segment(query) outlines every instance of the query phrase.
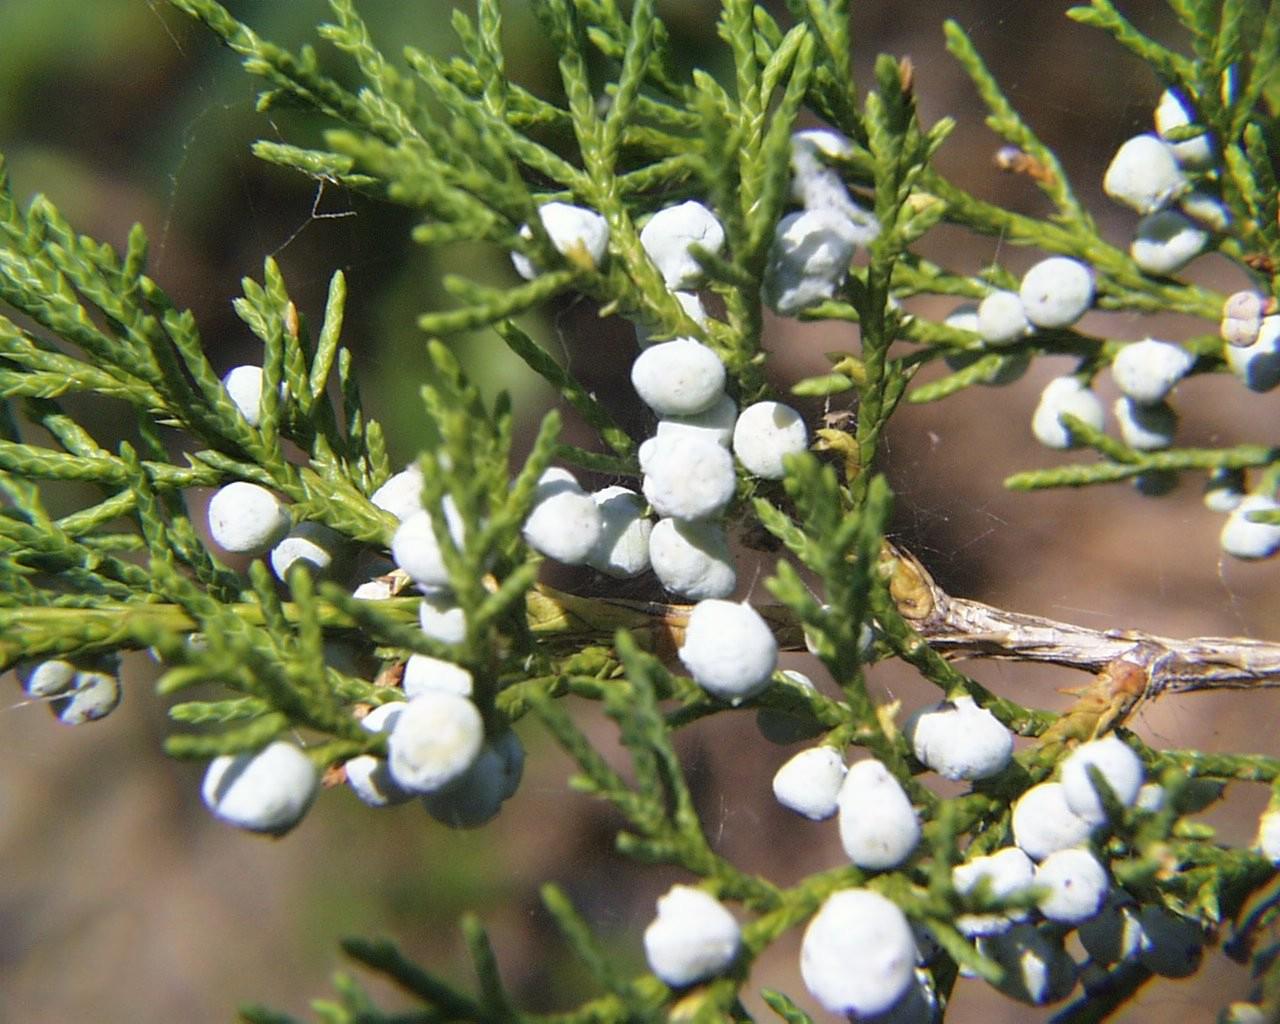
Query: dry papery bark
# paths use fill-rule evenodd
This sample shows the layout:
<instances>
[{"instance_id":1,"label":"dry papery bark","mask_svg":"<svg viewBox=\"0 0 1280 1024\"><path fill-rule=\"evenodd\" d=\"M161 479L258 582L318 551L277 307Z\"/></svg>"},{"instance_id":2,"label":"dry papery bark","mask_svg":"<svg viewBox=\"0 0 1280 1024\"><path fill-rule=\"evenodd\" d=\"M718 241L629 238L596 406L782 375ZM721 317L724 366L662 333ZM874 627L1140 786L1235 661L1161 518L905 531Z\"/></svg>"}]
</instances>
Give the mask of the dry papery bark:
<instances>
[{"instance_id":1,"label":"dry papery bark","mask_svg":"<svg viewBox=\"0 0 1280 1024\"><path fill-rule=\"evenodd\" d=\"M1245 689L1280 686L1280 645L1241 637L1169 638L1134 629L1096 629L1009 610L946 593L914 554L886 541L880 561L897 608L930 647L947 659L977 658L1046 663L1104 675L1115 692L1127 693L1131 706L1162 694L1225 689ZM550 632L599 631L623 626L648 635L656 651L675 652L693 606L594 597L587 599L542 586L530 595L530 621ZM756 607L773 626L782 650L804 650L803 631L788 609L777 604Z\"/></svg>"}]
</instances>

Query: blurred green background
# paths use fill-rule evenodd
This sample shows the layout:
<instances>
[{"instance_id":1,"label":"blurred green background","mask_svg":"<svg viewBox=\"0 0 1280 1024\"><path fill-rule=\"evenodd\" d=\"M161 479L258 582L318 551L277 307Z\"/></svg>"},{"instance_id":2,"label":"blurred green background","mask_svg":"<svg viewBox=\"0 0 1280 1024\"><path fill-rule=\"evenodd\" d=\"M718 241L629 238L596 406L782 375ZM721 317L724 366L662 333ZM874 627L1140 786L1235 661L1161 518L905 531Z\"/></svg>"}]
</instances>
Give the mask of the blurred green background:
<instances>
[{"instance_id":1,"label":"blurred green background","mask_svg":"<svg viewBox=\"0 0 1280 1024\"><path fill-rule=\"evenodd\" d=\"M213 822L198 800L199 767L163 758L164 708L148 691L153 668L141 657L126 663L127 703L104 723L68 731L5 684L0 724L0 1021L224 1021L246 999L301 1013L340 965L339 936L389 934L443 975L469 982L454 921L465 908L484 917L512 990L534 1009L567 1008L588 992L536 899L540 881L560 882L628 968L642 968L639 935L676 872L635 867L612 852L613 816L566 789L567 760L523 722L531 763L522 789L493 824L475 833L450 833L410 807L375 814L341 791L324 795L302 826L283 842L247 836ZM423 357L414 314L445 301L436 280L443 269L495 281L513 280L504 254L467 247L434 261L411 244L406 211L308 181L248 155L255 138L314 139L319 125L299 112L254 113L255 84L207 34L157 0L3 0L0 4L0 143L19 202L44 191L80 230L118 245L136 220L152 237L152 276L196 315L217 370L257 358L255 342L230 308L242 275L260 276L264 257L277 258L300 310L318 319L331 272L342 269L350 287L345 341L355 352L368 409L385 423L397 462L413 457L422 425L417 393ZM897 529L953 592L1101 627L1126 625L1175 634L1241 633L1277 639L1274 568L1218 565L1215 519L1202 510L1193 484L1156 503L1123 490L1013 497L998 488L1007 472L1054 461L1030 442L1026 425L1041 382L1062 368L1042 367L998 398L980 390L935 407L905 410L890 437L885 461L899 495ZM853 4L861 81L877 51L913 57L923 120L954 114L961 125L942 153L942 168L975 193L1042 214L1035 189L992 168L995 147L970 86L941 47L941 19L959 19L1031 124L1057 149L1112 240L1123 241L1132 219L1102 201L1098 184L1109 155L1126 136L1146 129L1159 88L1146 70L1101 36L1067 22L1062 1L960 0L912 5L873 0ZM842 860L833 827L793 821L769 798L769 777L791 752L762 743L746 713L691 727L680 739L709 832L723 852L783 883ZM1277 711L1269 697L1171 698L1140 717L1136 728L1154 744L1279 753L1273 731L1255 727ZM634 345L627 325L600 321L580 303L563 302L536 327L539 338L617 404L638 435L646 425L625 380ZM1219 959L1195 981L1155 984L1121 1020L1198 1019L1246 987L1243 971ZM447 53L449 4L436 0L364 0L359 7L388 54L404 43ZM1274 416L1274 398L1238 403L1218 381L1187 385L1186 433L1208 444L1246 436L1260 409ZM768 341L779 383L826 366L821 352L855 343L846 328L772 321ZM459 339L466 363L488 391L513 387L518 410L532 422L550 396L519 373L493 336ZM515 77L546 95L554 92L554 62L524 3L507 3L509 64ZM267 38L297 46L328 13L319 1L228 4ZM723 75L710 1L659 4L686 58ZM973 669L993 687L1033 703L1060 707L1076 676L999 665ZM1035 256L942 230L925 245L967 271L999 258L1017 272ZM953 1021L1044 1019L965 982L957 992ZM758 964L753 982L804 996L795 966L796 934ZM1230 841L1247 841L1265 794L1248 789L1215 819ZM933 695L908 673L890 666L875 673L877 693L913 708ZM1162 2L1123 4L1139 26L1173 42L1179 37ZM1134 317L1094 317L1093 329L1128 338L1158 329ZM742 593L762 598L767 561L743 562ZM1195 272L1220 288L1239 286L1232 269L1206 259ZM584 707L587 732L613 756L611 725ZM91 408L101 439L114 436L110 409ZM1189 325L1168 320L1157 328L1175 337ZM947 308L923 303L918 311L939 317Z\"/></svg>"}]
</instances>

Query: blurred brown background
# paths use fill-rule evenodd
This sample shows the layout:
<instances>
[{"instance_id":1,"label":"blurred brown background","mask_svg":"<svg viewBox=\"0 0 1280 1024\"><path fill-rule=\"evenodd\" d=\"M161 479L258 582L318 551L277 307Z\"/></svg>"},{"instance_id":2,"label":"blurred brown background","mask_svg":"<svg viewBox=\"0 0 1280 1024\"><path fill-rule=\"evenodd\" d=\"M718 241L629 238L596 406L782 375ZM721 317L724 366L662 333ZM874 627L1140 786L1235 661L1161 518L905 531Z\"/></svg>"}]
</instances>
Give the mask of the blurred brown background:
<instances>
[{"instance_id":1,"label":"blurred brown background","mask_svg":"<svg viewBox=\"0 0 1280 1024\"><path fill-rule=\"evenodd\" d=\"M5 680L0 725L0 1021L225 1021L244 1000L302 1013L339 966L339 936L389 934L443 975L470 984L454 921L468 907L488 922L508 983L526 1006L567 1009L588 991L536 899L542 880L561 883L625 964L641 970L640 933L676 873L633 866L612 852L613 815L565 788L568 761L527 722L520 727L532 755L523 787L493 824L475 833L450 833L410 807L375 814L341 791L323 796L300 829L280 843L247 836L213 822L198 800L199 766L168 761L159 750L168 725L145 658L126 663L127 702L105 722L73 731L60 726ZM247 147L255 137L315 137L316 124L295 113L254 114L254 86L233 57L159 1L6 0L0 6L0 142L18 199L45 191L79 229L119 245L134 220L153 238L152 276L196 313L218 370L256 358L251 336L230 310L241 275L259 275L265 255L279 259L298 307L318 318L329 274L340 266L350 280L346 341L358 355L368 407L386 424L397 460L414 455L421 342L412 315L441 299L432 262L408 242L405 214L253 161ZM1130 626L1174 635L1241 634L1280 640L1274 565L1222 564L1215 541L1220 521L1201 507L1196 480L1155 501L1124 487L1047 495L1009 495L999 484L1007 473L1060 460L1032 443L1027 425L1041 383L1065 367L1043 366L1004 391L977 390L932 407L903 409L886 447L884 464L898 493L896 528L952 592L1101 628ZM1111 240L1125 244L1134 218L1103 200L1098 183L1109 156L1125 137L1146 129L1159 88L1142 66L1102 36L1064 19L1065 2L865 0L853 6L862 82L875 52L911 55L925 123L950 113L960 125L940 156L943 169L976 193L1037 214L1045 209L1031 185L999 175L990 162L995 146L967 80L941 47L943 17L960 21L1032 126L1056 149ZM799 821L773 803L768 779L790 752L761 742L747 713L697 725L680 738L708 829L719 848L747 868L784 883L842 860L834 826ZM1280 754L1270 695L1170 698L1143 711L1135 727L1153 745ZM1275 421L1276 397L1248 397L1229 381L1195 379L1179 392L1184 444L1263 439ZM642 422L626 389L630 329L597 322L581 307L554 311L540 335ZM1195 980L1153 983L1119 1020L1202 1020L1247 988L1244 970L1216 956ZM403 41L441 53L451 45L443 0L364 0L360 7L389 54ZM857 343L850 329L772 322L768 340L779 385L826 366L821 352ZM487 391L514 386L518 410L531 418L547 403L547 392L527 384L492 336L458 342ZM1075 675L997 665L972 670L999 691L1040 706L1061 706ZM268 38L296 45L327 12L320 2L230 4ZM507 4L513 73L547 90L554 65L523 4ZM924 247L964 270L998 259L1017 272L1037 255L940 230ZM681 45L701 62L719 60L710 1L661 4ZM961 982L949 1021L1033 1020L1047 1017ZM1241 785L1212 817L1227 842L1248 842L1266 792ZM808 1005L795 968L797 933L758 963L751 988L780 987ZM1096 316L1086 326L1114 337L1181 336L1191 324ZM878 692L914 708L935 695L909 673L890 665L874 672ZM1182 42L1164 4L1146 0L1121 5L1138 26L1170 42ZM511 277L501 254L462 250L448 267L500 282ZM1203 258L1191 274L1226 290L1242 283L1229 266ZM114 439L102 406L87 405L104 444ZM612 730L584 707L593 737L609 747ZM759 598L767 563L740 576Z\"/></svg>"}]
</instances>

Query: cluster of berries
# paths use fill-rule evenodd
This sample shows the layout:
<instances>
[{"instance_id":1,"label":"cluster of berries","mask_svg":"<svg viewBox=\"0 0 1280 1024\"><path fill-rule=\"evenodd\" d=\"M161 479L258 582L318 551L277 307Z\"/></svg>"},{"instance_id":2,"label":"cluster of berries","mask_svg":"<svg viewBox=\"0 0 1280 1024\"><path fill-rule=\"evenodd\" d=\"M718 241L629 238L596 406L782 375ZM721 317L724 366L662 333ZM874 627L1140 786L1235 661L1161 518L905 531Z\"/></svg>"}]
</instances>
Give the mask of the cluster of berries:
<instances>
[{"instance_id":1,"label":"cluster of berries","mask_svg":"<svg viewBox=\"0 0 1280 1024\"><path fill-rule=\"evenodd\" d=\"M36 659L19 663L16 667L17 680L32 701L46 702L54 715L62 724L79 725L103 718L118 706L122 697L118 655L114 654L91 660Z\"/></svg>"},{"instance_id":2,"label":"cluster of berries","mask_svg":"<svg viewBox=\"0 0 1280 1024\"><path fill-rule=\"evenodd\" d=\"M1142 271L1161 277L1176 273L1204 250L1213 232L1223 232L1230 224L1230 214L1220 199L1210 191L1194 187L1191 178L1213 167L1216 149L1208 133L1172 142L1170 136L1184 134L1194 123L1195 111L1182 91L1168 88L1159 99L1154 116L1156 132L1138 135L1126 141L1116 152L1104 175L1103 188L1109 197L1141 214L1129 254ZM1171 208L1177 203L1181 210Z\"/></svg>"},{"instance_id":3,"label":"cluster of berries","mask_svg":"<svg viewBox=\"0 0 1280 1024\"><path fill-rule=\"evenodd\" d=\"M1175 273L1206 248L1213 234L1227 230L1231 218L1221 199L1210 190L1217 151L1208 132L1194 133L1195 110L1184 94L1171 88L1162 94L1155 113L1156 132L1132 137L1119 148L1104 176L1104 192L1142 215L1130 251L1135 263L1146 273L1163 276ZM984 350L960 351L946 360L953 369L962 369L982 352L1013 345L1036 330L1069 327L1094 304L1093 272L1084 263L1063 256L1037 262L1025 275L1017 292L995 290L978 305L959 306L944 323L980 336ZM1122 346L1112 360L1111 375L1120 393L1112 408L1122 442L1137 451L1155 451L1171 446L1179 420L1168 400L1177 383L1193 369L1198 358L1180 344L1149 338ZM1280 384L1280 321L1275 302L1249 290L1230 296L1224 307L1221 326L1225 362L1232 373L1253 391L1268 391ZM1276 511L1280 506L1270 494L1245 494L1242 473L1224 470L1213 474L1206 488L1205 503L1211 510L1229 513L1220 537L1224 552L1245 559L1266 558L1280 549L1280 525L1254 522L1250 513ZM1066 414L1101 432L1107 419L1103 403L1084 377L1069 374L1050 381L1043 390L1032 418L1032 433L1045 446L1057 449L1073 448L1079 441L1062 418ZM1019 378L1029 363L1030 353L1018 349L1007 356L985 383L1005 385ZM1165 494L1176 480L1170 473L1146 472L1133 479L1143 494Z\"/></svg>"}]
</instances>

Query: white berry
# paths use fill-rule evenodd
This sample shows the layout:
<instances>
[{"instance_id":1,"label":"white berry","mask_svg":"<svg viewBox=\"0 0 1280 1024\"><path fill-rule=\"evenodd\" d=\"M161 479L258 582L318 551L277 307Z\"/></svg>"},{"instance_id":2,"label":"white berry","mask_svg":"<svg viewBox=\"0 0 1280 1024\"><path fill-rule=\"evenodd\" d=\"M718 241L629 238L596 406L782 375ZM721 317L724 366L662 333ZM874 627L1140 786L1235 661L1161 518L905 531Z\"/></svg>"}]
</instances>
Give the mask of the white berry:
<instances>
[{"instance_id":1,"label":"white berry","mask_svg":"<svg viewBox=\"0 0 1280 1024\"><path fill-rule=\"evenodd\" d=\"M1195 111L1182 93L1173 89L1165 89L1161 95L1154 113L1154 121L1157 132L1163 139L1174 130L1194 123ZM1211 165L1213 161L1213 148L1209 135L1205 133L1179 142L1168 142L1178 163L1185 167L1199 169Z\"/></svg>"},{"instance_id":2,"label":"white berry","mask_svg":"<svg viewBox=\"0 0 1280 1024\"><path fill-rule=\"evenodd\" d=\"M822 156L840 159L852 154L853 148L848 139L829 129L810 129L794 133L792 137L792 196L809 211L822 210L837 214L846 222L846 229L855 245L869 245L879 232L879 225L874 215L860 206L851 198L838 171L823 160Z\"/></svg>"},{"instance_id":3,"label":"white berry","mask_svg":"<svg viewBox=\"0 0 1280 1024\"><path fill-rule=\"evenodd\" d=\"M592 497L598 508L602 526L600 535L587 556L586 563L596 570L617 578L631 578L643 572L649 567L649 545L653 522L643 515L643 502L635 492L621 486L611 486L593 493Z\"/></svg>"},{"instance_id":4,"label":"white berry","mask_svg":"<svg viewBox=\"0 0 1280 1024\"><path fill-rule=\"evenodd\" d=\"M261 416L261 402L263 379L263 367L252 365L242 365L233 368L222 379L222 384L229 397L250 427L259 427Z\"/></svg>"},{"instance_id":5,"label":"white berry","mask_svg":"<svg viewBox=\"0 0 1280 1024\"><path fill-rule=\"evenodd\" d=\"M918 843L920 836L919 819L900 783L879 760L867 759L850 766L838 796L839 829L842 846L852 862L859 867L871 870L887 870L903 863Z\"/></svg>"},{"instance_id":6,"label":"white berry","mask_svg":"<svg viewBox=\"0 0 1280 1024\"><path fill-rule=\"evenodd\" d=\"M736 476L732 457L726 449L712 440L694 437L672 437L658 439L646 461L643 488L644 495L658 515L684 520L700 520L718 515L732 499L736 485Z\"/></svg>"},{"instance_id":7,"label":"white berry","mask_svg":"<svg viewBox=\"0 0 1280 1024\"><path fill-rule=\"evenodd\" d=\"M753 475L767 479L778 480L785 475L784 460L787 455L799 454L808 448L808 432L802 416L792 408L779 402L761 401L748 407L739 415L733 431L733 451L739 462Z\"/></svg>"},{"instance_id":8,"label":"white berry","mask_svg":"<svg viewBox=\"0 0 1280 1024\"><path fill-rule=\"evenodd\" d=\"M218 818L245 830L282 836L299 822L314 798L318 787L318 774L313 763L299 748L285 741L277 741L258 752L219 756L208 765L202 785L202 796L205 803Z\"/></svg>"},{"instance_id":9,"label":"white berry","mask_svg":"<svg viewBox=\"0 0 1280 1024\"><path fill-rule=\"evenodd\" d=\"M1240 559L1257 559L1268 558L1280 548L1280 525L1272 523L1254 522L1249 519L1250 512L1273 512L1280 509L1280 504L1268 496L1255 494L1245 497L1228 515L1220 533L1220 545L1224 552Z\"/></svg>"},{"instance_id":10,"label":"white berry","mask_svg":"<svg viewBox=\"0 0 1280 1024\"><path fill-rule=\"evenodd\" d=\"M1258 338L1267 304L1263 296L1253 291L1243 290L1231 294L1224 302L1220 327L1220 335L1230 345L1243 348L1251 346Z\"/></svg>"},{"instance_id":11,"label":"white berry","mask_svg":"<svg viewBox=\"0 0 1280 1024\"><path fill-rule=\"evenodd\" d=\"M445 644L460 644L465 640L467 624L464 610L447 595L430 593L424 595L419 605L419 623L423 633L430 638Z\"/></svg>"},{"instance_id":12,"label":"white berry","mask_svg":"<svg viewBox=\"0 0 1280 1024\"><path fill-rule=\"evenodd\" d=\"M236 554L259 555L267 551L287 534L290 524L289 512L273 493L258 485L242 481L236 481L221 488L213 495L208 507L208 521L210 533L215 543L224 550Z\"/></svg>"},{"instance_id":13,"label":"white berry","mask_svg":"<svg viewBox=\"0 0 1280 1024\"><path fill-rule=\"evenodd\" d=\"M718 523L682 521L666 518L655 524L650 534L649 551L651 566L656 576L666 589L695 601L707 598L724 598L732 593L737 585L733 559L724 529Z\"/></svg>"},{"instance_id":14,"label":"white berry","mask_svg":"<svg viewBox=\"0 0 1280 1024\"><path fill-rule=\"evenodd\" d=\"M462 775L479 754L484 738L483 722L479 712L470 700L452 693L437 691L428 691L409 701L396 719L388 737L388 761L392 777L402 788L418 793L427 793L441 788Z\"/></svg>"},{"instance_id":15,"label":"white berry","mask_svg":"<svg viewBox=\"0 0 1280 1024\"><path fill-rule=\"evenodd\" d=\"M829 896L807 926L802 942L800 967L805 986L818 1002L831 1013L869 1017L888 1011L907 991L913 980L917 950L910 923L896 904L878 893L867 889L845 889Z\"/></svg>"},{"instance_id":16,"label":"white berry","mask_svg":"<svg viewBox=\"0 0 1280 1024\"><path fill-rule=\"evenodd\" d=\"M662 275L668 288L675 290L697 287L704 275L701 266L691 252L690 247L695 244L713 254L718 254L723 247L725 239L724 229L712 211L697 201L688 201L656 212L639 234L641 244Z\"/></svg>"},{"instance_id":17,"label":"white berry","mask_svg":"<svg viewBox=\"0 0 1280 1024\"><path fill-rule=\"evenodd\" d=\"M1046 328L1065 328L1076 322L1088 309L1092 303L1094 294L1094 278L1091 269L1079 260L1063 257L1052 257L1039 262L1028 270L1021 281L1019 295L1027 320L1035 326Z\"/></svg>"},{"instance_id":18,"label":"white berry","mask_svg":"<svg viewBox=\"0 0 1280 1024\"><path fill-rule=\"evenodd\" d=\"M1216 469L1210 476L1205 483L1202 501L1205 507L1211 511L1226 514L1238 507L1244 496L1244 475L1240 470Z\"/></svg>"},{"instance_id":19,"label":"white berry","mask_svg":"<svg viewBox=\"0 0 1280 1024\"><path fill-rule=\"evenodd\" d=\"M1163 401L1190 369L1196 359L1193 355L1178 345L1149 338L1123 346L1114 358L1111 369L1113 379L1122 393L1137 402L1144 404L1154 404Z\"/></svg>"},{"instance_id":20,"label":"white berry","mask_svg":"<svg viewBox=\"0 0 1280 1024\"><path fill-rule=\"evenodd\" d=\"M414 798L415 794L400 788L391 777L385 759L367 753L346 760L343 767L347 785L360 801L368 807L383 808L402 804Z\"/></svg>"},{"instance_id":21,"label":"white berry","mask_svg":"<svg viewBox=\"0 0 1280 1024\"><path fill-rule=\"evenodd\" d=\"M397 520L402 521L422 509L423 476L420 468L415 462L402 471L393 475L370 495L371 503L395 516Z\"/></svg>"},{"instance_id":22,"label":"white berry","mask_svg":"<svg viewBox=\"0 0 1280 1024\"><path fill-rule=\"evenodd\" d=\"M994 291L983 299L978 308L977 317L977 331L988 345L997 346L1009 345L1023 338L1031 329L1022 300L1018 294L1010 291Z\"/></svg>"},{"instance_id":23,"label":"white berry","mask_svg":"<svg viewBox=\"0 0 1280 1024\"><path fill-rule=\"evenodd\" d=\"M1123 806L1131 807L1144 780L1144 769L1140 758L1130 747L1113 734L1101 739L1085 743L1076 748L1062 763L1061 779L1067 803L1073 813L1093 825L1100 825L1107 821L1106 811L1090 779L1089 767L1096 768L1107 782L1118 802Z\"/></svg>"},{"instance_id":24,"label":"white berry","mask_svg":"<svg viewBox=\"0 0 1280 1024\"><path fill-rule=\"evenodd\" d=\"M1059 850L1079 846L1088 840L1092 827L1088 822L1073 812L1068 804L1064 787L1061 783L1049 782L1036 785L1024 792L1014 805L1011 822L1014 841L1031 858L1038 861Z\"/></svg>"},{"instance_id":25,"label":"white berry","mask_svg":"<svg viewBox=\"0 0 1280 1024\"><path fill-rule=\"evenodd\" d=\"M777 645L769 626L751 606L714 598L698 601L689 617L683 642L678 651L679 657L695 681L714 696L734 704L750 698L767 686L776 665Z\"/></svg>"},{"instance_id":26,"label":"white berry","mask_svg":"<svg viewBox=\"0 0 1280 1024\"><path fill-rule=\"evenodd\" d=\"M701 889L676 884L657 901L657 916L645 930L643 939L646 958L651 971L666 984L674 988L684 987L721 973L734 961L740 944L740 929L732 914L716 899Z\"/></svg>"},{"instance_id":27,"label":"white berry","mask_svg":"<svg viewBox=\"0 0 1280 1024\"><path fill-rule=\"evenodd\" d=\"M1178 419L1173 409L1166 402L1148 405L1140 404L1128 397L1119 397L1112 407L1123 442L1131 448L1141 451L1159 450L1173 445Z\"/></svg>"},{"instance_id":28,"label":"white berry","mask_svg":"<svg viewBox=\"0 0 1280 1024\"><path fill-rule=\"evenodd\" d=\"M1003 770L1012 756L1013 742L1011 732L989 711L977 706L972 697L963 695L925 708L913 715L903 730L918 760L944 777L953 780L987 778Z\"/></svg>"},{"instance_id":29,"label":"white berry","mask_svg":"<svg viewBox=\"0 0 1280 1024\"><path fill-rule=\"evenodd\" d=\"M1187 181L1178 165L1173 149L1155 134L1143 134L1127 140L1116 153L1105 173L1103 183L1104 190L1109 197L1132 208L1141 214L1149 214L1161 209L1187 189Z\"/></svg>"},{"instance_id":30,"label":"white berry","mask_svg":"<svg viewBox=\"0 0 1280 1024\"><path fill-rule=\"evenodd\" d=\"M392 777L386 759L366 753L350 759L343 765L348 786L363 803L370 807L381 808L402 804L413 798L415 794L402 788ZM388 733L407 704L401 701L392 701L374 708L361 721L361 726L368 731L376 733Z\"/></svg>"},{"instance_id":31,"label":"white berry","mask_svg":"<svg viewBox=\"0 0 1280 1024\"><path fill-rule=\"evenodd\" d=\"M473 676L468 670L452 662L426 655L414 654L409 657L403 669L402 686L407 697L412 698L429 691L440 691L453 693L465 697L471 697L473 689Z\"/></svg>"},{"instance_id":32,"label":"white berry","mask_svg":"<svg viewBox=\"0 0 1280 1024\"><path fill-rule=\"evenodd\" d=\"M1208 241L1208 233L1180 213L1170 210L1162 210L1144 217L1139 222L1129 251L1134 262L1147 274L1165 276L1175 273L1201 253Z\"/></svg>"},{"instance_id":33,"label":"white berry","mask_svg":"<svg viewBox=\"0 0 1280 1024\"><path fill-rule=\"evenodd\" d=\"M599 540L604 527L599 507L592 497L581 489L572 475L545 474L540 482L522 532L526 542L537 551L564 564L577 566L585 561Z\"/></svg>"},{"instance_id":34,"label":"white berry","mask_svg":"<svg viewBox=\"0 0 1280 1024\"><path fill-rule=\"evenodd\" d=\"M539 216L550 240L555 248L579 266L584 262L598 268L603 262L607 249L610 232L604 217L592 210L560 202L550 202L539 208ZM531 280L537 276L537 271L527 257L513 252L512 261L521 277ZM533 235L525 225L520 232L528 239Z\"/></svg>"},{"instance_id":35,"label":"white berry","mask_svg":"<svg viewBox=\"0 0 1280 1024\"><path fill-rule=\"evenodd\" d=\"M1036 886L1046 890L1037 903L1038 910L1049 920L1072 924L1080 923L1098 912L1108 891L1109 880L1105 869L1089 851L1081 849L1065 849L1050 854L1037 866L1034 882Z\"/></svg>"},{"instance_id":36,"label":"white berry","mask_svg":"<svg viewBox=\"0 0 1280 1024\"><path fill-rule=\"evenodd\" d=\"M1280 384L1280 315L1272 315L1261 318L1255 340L1247 346L1225 345L1224 356L1231 371L1251 390L1259 392L1269 391Z\"/></svg>"},{"instance_id":37,"label":"white berry","mask_svg":"<svg viewBox=\"0 0 1280 1024\"><path fill-rule=\"evenodd\" d=\"M1232 221L1230 210L1218 196L1202 191L1192 191L1181 198L1179 205L1184 214L1213 232L1225 232L1230 228Z\"/></svg>"},{"instance_id":38,"label":"white berry","mask_svg":"<svg viewBox=\"0 0 1280 1024\"><path fill-rule=\"evenodd\" d=\"M1003 900L1021 893L1032 885L1035 868L1030 859L1019 847L1006 847L989 855L975 857L969 862L952 867L952 884L959 893L971 894L985 879L988 897L995 900ZM1026 910L1016 910L1008 912L969 913L956 917L956 926L965 936L993 935L1007 930L1015 920L1026 916Z\"/></svg>"},{"instance_id":39,"label":"white berry","mask_svg":"<svg viewBox=\"0 0 1280 1024\"><path fill-rule=\"evenodd\" d=\"M405 517L393 535L390 547L393 559L400 568L421 587L437 590L448 589L450 578L436 535L433 514L424 508ZM465 529L452 498L446 495L442 502L442 506L449 535L455 545L461 547L465 538Z\"/></svg>"},{"instance_id":40,"label":"white berry","mask_svg":"<svg viewBox=\"0 0 1280 1024\"><path fill-rule=\"evenodd\" d=\"M56 696L50 703L50 711L65 725L80 725L103 718L119 705L123 694L120 679L117 672L94 669L79 671L75 674L70 689Z\"/></svg>"},{"instance_id":41,"label":"white berry","mask_svg":"<svg viewBox=\"0 0 1280 1024\"><path fill-rule=\"evenodd\" d=\"M780 804L811 820L824 820L833 816L837 810L837 799L847 771L839 752L830 746L820 746L801 751L788 760L774 775L772 785L774 795Z\"/></svg>"},{"instance_id":42,"label":"white berry","mask_svg":"<svg viewBox=\"0 0 1280 1024\"><path fill-rule=\"evenodd\" d=\"M786 216L778 223L768 256L764 282L764 301L778 314L790 316L821 302L832 298L844 283L859 235L845 214L829 208L816 208Z\"/></svg>"},{"instance_id":43,"label":"white berry","mask_svg":"<svg viewBox=\"0 0 1280 1024\"><path fill-rule=\"evenodd\" d=\"M282 581L287 581L289 572L294 565L300 565L316 576L329 576L341 564L345 540L342 535L320 523L304 522L293 528L286 537L271 549L270 560L273 572Z\"/></svg>"},{"instance_id":44,"label":"white berry","mask_svg":"<svg viewBox=\"0 0 1280 1024\"><path fill-rule=\"evenodd\" d=\"M1105 414L1101 403L1092 390L1074 376L1063 376L1050 381L1043 390L1032 420L1032 432L1039 442L1050 448L1061 449L1072 447L1076 442L1072 433L1059 419L1064 414L1071 414L1095 429L1101 430L1104 422Z\"/></svg>"},{"instance_id":45,"label":"white berry","mask_svg":"<svg viewBox=\"0 0 1280 1024\"><path fill-rule=\"evenodd\" d=\"M16 667L16 675L20 684L28 695L34 698L44 698L59 695L70 689L79 670L77 666L71 662L63 659L47 659L21 662Z\"/></svg>"},{"instance_id":46,"label":"white berry","mask_svg":"<svg viewBox=\"0 0 1280 1024\"><path fill-rule=\"evenodd\" d=\"M678 338L646 348L637 358L632 366L631 380L641 399L659 416L685 416L703 412L719 401L724 392L725 367L713 350L693 338Z\"/></svg>"},{"instance_id":47,"label":"white berry","mask_svg":"<svg viewBox=\"0 0 1280 1024\"><path fill-rule=\"evenodd\" d=\"M703 440L710 440L726 448L730 446L738 414L737 406L729 396L725 395L703 412L687 416L665 417L658 421L655 438L661 440L673 440L678 437L696 437Z\"/></svg>"}]
</instances>

